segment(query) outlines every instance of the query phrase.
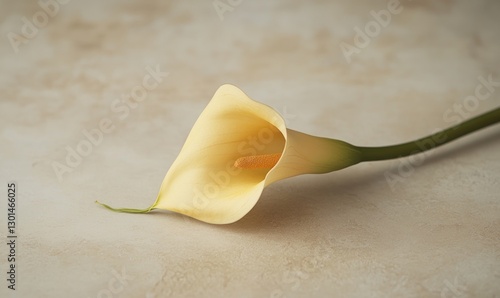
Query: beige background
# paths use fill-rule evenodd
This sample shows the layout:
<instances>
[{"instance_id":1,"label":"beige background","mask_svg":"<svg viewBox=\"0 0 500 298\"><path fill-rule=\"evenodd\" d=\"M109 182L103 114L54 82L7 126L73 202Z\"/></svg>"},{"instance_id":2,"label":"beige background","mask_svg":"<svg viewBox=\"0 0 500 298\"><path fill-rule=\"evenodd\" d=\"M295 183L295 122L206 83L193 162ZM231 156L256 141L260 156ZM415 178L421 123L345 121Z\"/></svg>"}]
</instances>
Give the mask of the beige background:
<instances>
[{"instance_id":1,"label":"beige background","mask_svg":"<svg viewBox=\"0 0 500 298\"><path fill-rule=\"evenodd\" d=\"M231 83L283 114L291 128L315 135L333 137L359 145L385 145L411 140L451 125L449 116L457 117L453 105L462 104L481 85L478 76L500 81L499 1L401 1L402 10L347 63L341 49L341 42L353 44L356 31L375 19L370 13L388 9L388 1L231 1L235 7L219 16L212 1L74 1L59 5L59 11L15 52L8 38L9 31L21 35L23 16L30 20L42 9L35 1L1 1L0 82L0 192L5 195L7 180L18 182L18 297L463 297L500 297L500 126L490 128L424 155L420 166L409 166L410 159L363 164L332 174L296 177L267 187L256 207L238 223L224 226L210 225L167 212L139 215L112 213L94 204L96 198L115 206L143 208L152 204L163 178L194 122L220 84ZM109 118L115 127L73 170L59 179L53 169L54 162L65 163L68 147L75 148L85 138L81 131L97 128L102 118ZM121 120L111 109L113 101L142 83L148 65L170 74ZM500 91L496 89L484 100L469 101L469 117L500 106ZM8 293L5 280L6 245L0 249L2 277L0 297ZM2 198L0 236L5 239L6 202ZM389 174L399 179L391 185L385 178ZM114 276L125 273L125 279L118 283Z\"/></svg>"}]
</instances>

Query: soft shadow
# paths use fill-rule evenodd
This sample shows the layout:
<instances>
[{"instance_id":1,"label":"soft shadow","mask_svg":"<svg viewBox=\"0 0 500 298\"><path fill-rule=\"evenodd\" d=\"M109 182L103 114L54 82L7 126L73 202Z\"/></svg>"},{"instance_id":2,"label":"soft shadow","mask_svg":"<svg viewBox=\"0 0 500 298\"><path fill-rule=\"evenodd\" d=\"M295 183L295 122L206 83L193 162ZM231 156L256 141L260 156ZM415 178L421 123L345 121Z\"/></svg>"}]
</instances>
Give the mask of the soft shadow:
<instances>
[{"instance_id":1,"label":"soft shadow","mask_svg":"<svg viewBox=\"0 0 500 298\"><path fill-rule=\"evenodd\" d=\"M321 175L310 175L292 178L275 184L266 189L259 201L252 211L236 223L220 226L223 230L235 232L269 234L286 232L291 229L311 229L321 222L321 218L316 220L316 225L313 218L306 218L315 215L307 211L311 204L320 204L327 207L332 212L327 216L337 216L343 210L334 207L338 205L350 204L354 200L362 205L364 200L370 195L368 190L387 193L387 195L378 193L378 197L389 200L393 194L385 179L384 173L391 169L391 161L381 161L384 165L371 171L364 169L350 168L337 172ZM435 167L451 158L473 153L489 146L500 146L500 132L488 129L475 136L465 143L458 144L454 142L444 145L427 157L422 165L418 166L415 170L431 167ZM300 185L300 194L294 193L294 186ZM309 226L298 226L298 222Z\"/></svg>"}]
</instances>

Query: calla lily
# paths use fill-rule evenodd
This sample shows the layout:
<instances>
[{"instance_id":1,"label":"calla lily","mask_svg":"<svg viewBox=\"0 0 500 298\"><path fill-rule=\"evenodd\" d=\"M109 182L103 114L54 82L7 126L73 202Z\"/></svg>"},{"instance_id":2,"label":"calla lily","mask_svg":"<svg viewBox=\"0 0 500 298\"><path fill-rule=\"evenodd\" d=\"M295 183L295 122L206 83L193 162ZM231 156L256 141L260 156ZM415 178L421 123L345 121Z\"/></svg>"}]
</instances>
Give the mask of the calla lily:
<instances>
[{"instance_id":1,"label":"calla lily","mask_svg":"<svg viewBox=\"0 0 500 298\"><path fill-rule=\"evenodd\" d=\"M268 106L252 100L237 87L230 85L223 85L217 91L194 125L181 151L164 178L157 200L149 209L163 209L181 213L205 222L219 224L231 223L240 219L251 210L258 200L265 186L282 179L302 174L315 173L324 173L344 168L359 161L359 153L350 145L341 141L315 137L286 128L284 119L274 110Z\"/></svg>"},{"instance_id":2,"label":"calla lily","mask_svg":"<svg viewBox=\"0 0 500 298\"><path fill-rule=\"evenodd\" d=\"M268 106L251 99L238 88L231 85L223 85L218 89L210 102L193 127L181 151L164 178L157 199L148 209L115 209L103 204L107 208L117 211L135 213L145 213L155 209L164 209L180 213L212 224L227 224L239 220L253 208L265 187L282 179L303 174L318 174L339 170L363 161L381 160L400 157L424 151L415 152L416 142L378 148L357 147L343 141L313 136L286 128L284 119L274 110ZM455 129L442 132L452 136L435 147L471 131L454 136ZM489 118L498 117L498 112Z\"/></svg>"}]
</instances>

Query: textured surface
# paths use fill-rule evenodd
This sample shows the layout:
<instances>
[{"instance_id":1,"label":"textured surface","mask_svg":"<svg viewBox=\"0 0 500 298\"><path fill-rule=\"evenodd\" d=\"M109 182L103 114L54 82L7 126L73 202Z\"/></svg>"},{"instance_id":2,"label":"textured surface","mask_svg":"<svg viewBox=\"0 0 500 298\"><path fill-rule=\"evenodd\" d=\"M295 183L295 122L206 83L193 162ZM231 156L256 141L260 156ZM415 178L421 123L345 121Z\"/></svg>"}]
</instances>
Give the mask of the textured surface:
<instances>
[{"instance_id":1,"label":"textured surface","mask_svg":"<svg viewBox=\"0 0 500 298\"><path fill-rule=\"evenodd\" d=\"M284 115L291 129L341 139L357 145L385 145L411 140L500 105L500 86L482 87L481 78L500 81L499 2L495 1L402 1L396 13L375 13L393 7L385 1L312 1L229 1L236 7L219 14L211 1L72 1L60 7L36 33L23 28L23 16L30 20L42 9L35 1L1 1L0 82L0 181L3 195L7 181L17 181L19 189L18 224L18 297L223 297L333 297L500 297L500 127L493 127L414 159L363 164L331 174L295 177L267 187L256 207L240 222L224 226L209 225L167 212L139 215L113 213L94 204L96 198L116 206L143 208L153 203L163 177L179 151L190 128L219 85L235 83L251 97L272 106ZM150 89L141 102L119 103L142 85L148 67L170 73L158 82L148 81ZM84 131L93 131L101 125L106 132L88 149ZM0 251L2 276L0 296L6 293L5 269L7 250L4 244ZM21 35L23 30L30 36L16 48L9 39L9 31ZM5 239L6 202L2 198L0 236ZM78 149L88 155L66 161L69 150ZM71 169L58 175L53 169L57 162ZM347 59L341 47L359 45ZM391 17L386 26L374 25L374 13L383 21ZM369 31L373 38L363 38L357 29ZM119 283L114 276L126 274Z\"/></svg>"}]
</instances>

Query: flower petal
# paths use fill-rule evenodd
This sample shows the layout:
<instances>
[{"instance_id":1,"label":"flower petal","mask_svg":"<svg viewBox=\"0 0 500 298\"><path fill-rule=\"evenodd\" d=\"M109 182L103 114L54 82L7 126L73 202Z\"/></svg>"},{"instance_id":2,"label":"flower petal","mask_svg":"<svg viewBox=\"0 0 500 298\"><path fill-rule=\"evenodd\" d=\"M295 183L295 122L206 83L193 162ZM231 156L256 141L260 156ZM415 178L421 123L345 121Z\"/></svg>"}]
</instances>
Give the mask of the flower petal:
<instances>
[{"instance_id":1,"label":"flower petal","mask_svg":"<svg viewBox=\"0 0 500 298\"><path fill-rule=\"evenodd\" d=\"M313 136L289 129L287 129L286 140L286 144L280 160L272 170L268 173L266 181L266 186L276 181L295 176L305 174L315 174L326 173L342 169L357 163L361 160L360 152L355 149L351 144L338 140Z\"/></svg>"},{"instance_id":2,"label":"flower petal","mask_svg":"<svg viewBox=\"0 0 500 298\"><path fill-rule=\"evenodd\" d=\"M234 162L239 158L246 155L282 153L285 147L286 128L283 118L270 107L252 100L237 88L231 85L223 85L218 90L193 127L179 155L169 170L163 182L157 199L152 208L165 209L181 213L206 222L219 224L235 222L249 212L258 200L265 185L265 178L270 169L260 169L244 170L234 167Z\"/></svg>"}]
</instances>

